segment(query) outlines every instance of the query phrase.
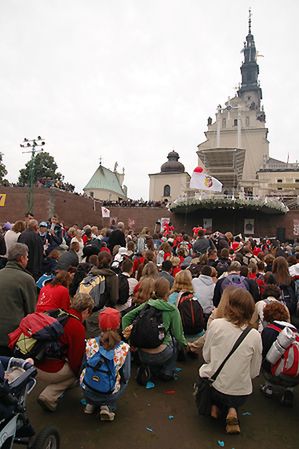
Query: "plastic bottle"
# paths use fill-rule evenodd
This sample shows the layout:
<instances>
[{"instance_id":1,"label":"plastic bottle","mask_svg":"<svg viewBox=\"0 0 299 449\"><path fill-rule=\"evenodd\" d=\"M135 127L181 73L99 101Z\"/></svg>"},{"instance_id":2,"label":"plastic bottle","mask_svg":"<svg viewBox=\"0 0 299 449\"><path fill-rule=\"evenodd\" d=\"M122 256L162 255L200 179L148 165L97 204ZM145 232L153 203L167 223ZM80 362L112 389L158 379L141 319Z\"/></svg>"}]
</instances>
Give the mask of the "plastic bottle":
<instances>
[{"instance_id":1,"label":"plastic bottle","mask_svg":"<svg viewBox=\"0 0 299 449\"><path fill-rule=\"evenodd\" d=\"M289 328L285 327L279 334L277 338L273 343L266 356L266 360L272 364L275 364L284 354L287 348L292 344L295 339L295 335L293 331Z\"/></svg>"}]
</instances>

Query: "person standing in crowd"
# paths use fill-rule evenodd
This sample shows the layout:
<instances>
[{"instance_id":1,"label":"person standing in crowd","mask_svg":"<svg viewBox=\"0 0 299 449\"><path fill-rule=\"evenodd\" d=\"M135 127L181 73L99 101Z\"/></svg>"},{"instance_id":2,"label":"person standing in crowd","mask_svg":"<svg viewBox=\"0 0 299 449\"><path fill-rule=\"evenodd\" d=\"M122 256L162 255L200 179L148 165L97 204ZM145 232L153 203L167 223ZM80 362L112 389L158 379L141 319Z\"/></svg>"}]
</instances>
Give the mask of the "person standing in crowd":
<instances>
[{"instance_id":1,"label":"person standing in crowd","mask_svg":"<svg viewBox=\"0 0 299 449\"><path fill-rule=\"evenodd\" d=\"M38 369L38 379L47 385L38 397L38 403L44 410L52 412L56 411L58 405L58 401L66 390L77 385L83 358L85 351L85 329L82 323L86 320L91 313L94 305L93 299L87 294L78 293L73 299L71 307L69 310L70 316L64 326L64 332L60 338L60 343L62 352L60 358L47 358L41 361L36 361L35 364Z\"/></svg>"},{"instance_id":2,"label":"person standing in crowd","mask_svg":"<svg viewBox=\"0 0 299 449\"><path fill-rule=\"evenodd\" d=\"M33 277L25 270L28 262L28 247L24 244L16 243L10 247L8 254L8 261L5 268L0 271L0 283L1 289L0 306L1 310L0 317L0 355L12 355L8 347L8 334L17 328L22 318L28 314L34 312L36 303L37 292L35 283Z\"/></svg>"},{"instance_id":3,"label":"person standing in crowd","mask_svg":"<svg viewBox=\"0 0 299 449\"><path fill-rule=\"evenodd\" d=\"M79 246L79 251L77 252L78 260L79 258L79 263L81 263L83 258L83 251L84 245L82 237L82 232L80 229L76 229L75 231L74 229L74 236L71 240L70 244L77 242Z\"/></svg>"},{"instance_id":4,"label":"person standing in crowd","mask_svg":"<svg viewBox=\"0 0 299 449\"><path fill-rule=\"evenodd\" d=\"M38 233L38 222L34 219L28 221L27 229L22 232L18 238L18 242L21 243L26 244L28 248L28 262L27 269L33 276L36 281L38 280L42 273L43 251L43 244L41 239Z\"/></svg>"},{"instance_id":5,"label":"person standing in crowd","mask_svg":"<svg viewBox=\"0 0 299 449\"><path fill-rule=\"evenodd\" d=\"M212 247L211 242L210 240L205 237L205 230L201 229L199 229L197 236L197 238L194 243L193 246L193 251L198 255L199 255L207 253L208 249Z\"/></svg>"},{"instance_id":6,"label":"person standing in crowd","mask_svg":"<svg viewBox=\"0 0 299 449\"><path fill-rule=\"evenodd\" d=\"M251 329L242 342L228 360L217 378L212 385L212 402L211 417L218 418L222 410L226 415L226 432L230 434L236 434L240 433L240 428L238 416L238 408L244 404L249 396L252 392L252 379L259 375L262 358L262 346L261 337L257 330ZM209 378L213 376L220 364L230 352L240 335L248 326L254 311L255 305L250 293L243 289L233 289L229 296L224 312L224 318L220 318L212 321L206 334L203 350L203 357L206 363L201 366L199 372L201 378Z\"/></svg>"},{"instance_id":7,"label":"person standing in crowd","mask_svg":"<svg viewBox=\"0 0 299 449\"><path fill-rule=\"evenodd\" d=\"M25 229L25 222L21 220L17 220L14 224L11 229L6 231L4 238L5 238L6 248L7 254L6 252L6 257L11 246L17 243L18 239L20 235Z\"/></svg>"},{"instance_id":8,"label":"person standing in crowd","mask_svg":"<svg viewBox=\"0 0 299 449\"><path fill-rule=\"evenodd\" d=\"M113 230L109 236L108 247L112 253L115 245L120 245L120 247L126 247L126 242L125 235L124 231L125 227L123 222L119 222L117 225L117 229Z\"/></svg>"}]
</instances>

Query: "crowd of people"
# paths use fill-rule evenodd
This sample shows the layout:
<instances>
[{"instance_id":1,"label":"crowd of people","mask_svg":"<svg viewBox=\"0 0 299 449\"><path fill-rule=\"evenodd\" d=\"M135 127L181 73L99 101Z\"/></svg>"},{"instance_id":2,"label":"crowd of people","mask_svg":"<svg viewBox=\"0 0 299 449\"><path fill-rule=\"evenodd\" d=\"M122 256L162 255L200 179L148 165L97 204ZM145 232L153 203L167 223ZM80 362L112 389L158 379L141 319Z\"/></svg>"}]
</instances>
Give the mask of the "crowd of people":
<instances>
[{"instance_id":1,"label":"crowd of people","mask_svg":"<svg viewBox=\"0 0 299 449\"><path fill-rule=\"evenodd\" d=\"M200 413L210 415L213 419L224 418L227 434L240 434L238 410L253 392L252 380L261 373L261 394L271 399L278 390L282 406L292 407L294 399L293 391L299 382L299 337L298 333L299 265L299 243L235 236L230 232L209 234L200 227L195 227L190 235L178 232L170 224L158 235L145 228L138 233L126 229L121 221L112 228L99 229L93 225L64 227L56 215L40 223L29 213L24 220L3 223L0 239L0 284L1 288L0 343L0 356L32 358L45 387L38 397L38 403L45 410L55 412L66 389L80 386L85 402L85 414L98 414L102 421L114 421L117 403L130 381L132 364L136 365L136 382L145 387L149 381L168 382L176 378L176 362L202 356L203 360L198 373L198 385L208 384L209 400L203 413L203 394L195 388L196 401ZM51 328L52 341L43 337ZM29 326L32 334L25 334Z\"/></svg>"}]
</instances>

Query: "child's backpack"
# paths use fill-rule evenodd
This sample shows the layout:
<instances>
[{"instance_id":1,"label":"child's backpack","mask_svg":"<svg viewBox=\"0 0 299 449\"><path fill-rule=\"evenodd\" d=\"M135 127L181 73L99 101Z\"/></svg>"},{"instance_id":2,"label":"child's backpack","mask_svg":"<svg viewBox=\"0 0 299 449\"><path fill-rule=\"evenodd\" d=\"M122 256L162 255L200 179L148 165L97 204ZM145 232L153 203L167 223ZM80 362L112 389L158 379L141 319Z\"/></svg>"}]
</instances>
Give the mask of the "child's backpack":
<instances>
[{"instance_id":1,"label":"child's backpack","mask_svg":"<svg viewBox=\"0 0 299 449\"><path fill-rule=\"evenodd\" d=\"M163 321L162 311L157 309L154 307L146 304L139 314L132 323L133 325L130 337L130 343L133 347L140 348L146 348L148 349L155 348L161 345L165 337L166 333L164 326Z\"/></svg>"},{"instance_id":2,"label":"child's backpack","mask_svg":"<svg viewBox=\"0 0 299 449\"><path fill-rule=\"evenodd\" d=\"M295 377L299 376L299 336L297 332L295 334L295 339L293 343L287 348L281 358L273 365L271 365L271 372L273 376L286 375L284 376ZM274 324L269 324L268 327L280 333L282 329Z\"/></svg>"},{"instance_id":3,"label":"child's backpack","mask_svg":"<svg viewBox=\"0 0 299 449\"><path fill-rule=\"evenodd\" d=\"M87 387L97 393L112 394L115 387L116 381L117 376L116 369L114 362L114 355L115 349L107 351L100 345L99 340L99 336L95 338L99 346L99 350L91 357L86 361L86 365L85 372L83 379L82 388Z\"/></svg>"},{"instance_id":4,"label":"child's backpack","mask_svg":"<svg viewBox=\"0 0 299 449\"><path fill-rule=\"evenodd\" d=\"M45 313L37 312L33 313L26 316L22 319L19 326L16 330L9 334L9 346L13 351L15 357L26 358L32 358L39 361L45 358L52 358L63 359L65 353L65 349L58 339L64 333L64 326L69 318L71 316L77 319L77 317L61 309L56 309Z\"/></svg>"},{"instance_id":5,"label":"child's backpack","mask_svg":"<svg viewBox=\"0 0 299 449\"><path fill-rule=\"evenodd\" d=\"M119 295L118 304L124 305L128 300L129 296L129 286L128 277L121 273L118 275L119 287Z\"/></svg>"},{"instance_id":6,"label":"child's backpack","mask_svg":"<svg viewBox=\"0 0 299 449\"><path fill-rule=\"evenodd\" d=\"M296 298L295 287L293 280L290 285L280 285L281 291L281 301L286 305L289 310L291 316L296 314L297 306L298 299Z\"/></svg>"},{"instance_id":7,"label":"child's backpack","mask_svg":"<svg viewBox=\"0 0 299 449\"><path fill-rule=\"evenodd\" d=\"M105 290L105 276L90 273L80 282L78 289L78 293L86 293L90 295L93 299L96 307L101 309L105 304L104 296Z\"/></svg>"},{"instance_id":8,"label":"child's backpack","mask_svg":"<svg viewBox=\"0 0 299 449\"><path fill-rule=\"evenodd\" d=\"M227 287L230 286L232 286L245 289L249 291L249 285L245 277L235 274L229 274L224 280L221 285L222 291Z\"/></svg>"},{"instance_id":9,"label":"child's backpack","mask_svg":"<svg viewBox=\"0 0 299 449\"><path fill-rule=\"evenodd\" d=\"M197 298L193 296L193 294L189 292L184 292L179 294L176 305L180 313L184 332L187 335L195 335L203 331L204 327L204 319L203 310Z\"/></svg>"}]
</instances>

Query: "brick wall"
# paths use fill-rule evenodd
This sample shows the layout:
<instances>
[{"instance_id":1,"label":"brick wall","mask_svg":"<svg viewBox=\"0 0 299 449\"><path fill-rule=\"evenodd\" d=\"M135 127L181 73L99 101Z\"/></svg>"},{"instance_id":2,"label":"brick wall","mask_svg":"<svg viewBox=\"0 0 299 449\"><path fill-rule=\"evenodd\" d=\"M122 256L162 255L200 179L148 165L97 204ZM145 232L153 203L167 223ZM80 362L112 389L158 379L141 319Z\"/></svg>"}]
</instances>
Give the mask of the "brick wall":
<instances>
[{"instance_id":1,"label":"brick wall","mask_svg":"<svg viewBox=\"0 0 299 449\"><path fill-rule=\"evenodd\" d=\"M299 219L299 210L292 210L286 215L268 215L257 212L232 211L224 211L220 209L208 212L199 210L190 214L180 214L174 215L166 209L160 208L149 208L135 207L129 208L109 207L112 217L119 221L123 221L128 228L129 220L134 220L135 224L134 229L139 230L145 225L153 229L157 220L164 217L169 217L177 230L190 232L194 225L203 225L203 218L213 218L213 230L231 231L235 234L243 233L244 227L244 218L255 218L255 236L276 236L278 228L284 229L286 238L290 239L294 238L293 231L293 219ZM34 209L35 217L39 221L48 219L54 212L58 214L61 220L68 226L76 223L80 226L89 223L101 227L109 225L109 219L102 218L99 203L94 204L93 200L82 196L54 189L36 188L34 192ZM15 187L6 188L0 187L0 193L7 193L5 207L0 207L0 222L13 221L23 218L27 210L27 189Z\"/></svg>"}]
</instances>

